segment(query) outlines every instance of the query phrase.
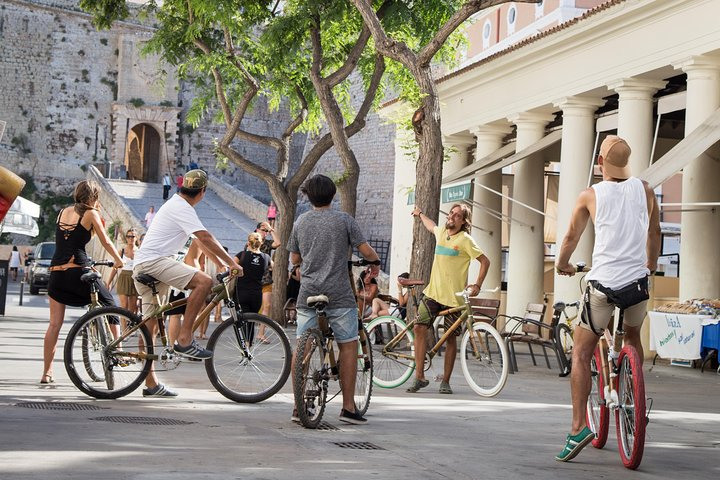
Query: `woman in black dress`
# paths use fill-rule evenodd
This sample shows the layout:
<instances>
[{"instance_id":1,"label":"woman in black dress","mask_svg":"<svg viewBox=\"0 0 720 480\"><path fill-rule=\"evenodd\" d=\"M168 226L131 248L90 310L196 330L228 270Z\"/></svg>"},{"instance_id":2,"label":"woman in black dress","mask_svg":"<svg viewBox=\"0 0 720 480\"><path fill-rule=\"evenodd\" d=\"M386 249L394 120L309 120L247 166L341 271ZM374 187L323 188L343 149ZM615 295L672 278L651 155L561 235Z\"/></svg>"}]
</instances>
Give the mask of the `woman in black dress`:
<instances>
[{"instance_id":1,"label":"woman in black dress","mask_svg":"<svg viewBox=\"0 0 720 480\"><path fill-rule=\"evenodd\" d=\"M121 257L104 230L99 210L99 186L91 181L83 180L76 185L73 193L74 207L61 210L56 222L56 250L51 262L48 290L50 309L50 321L44 340L44 367L41 383L53 383L52 363L55 355L58 337L64 320L66 306L84 307L90 303L90 286L80 280L84 267L91 263L84 248L95 233L102 245L115 261L114 268L121 268L123 264ZM96 283L99 301L103 305L114 305L113 297L99 279Z\"/></svg>"},{"instance_id":2,"label":"woman in black dress","mask_svg":"<svg viewBox=\"0 0 720 480\"><path fill-rule=\"evenodd\" d=\"M267 269L269 269L271 260L269 255L260 251L260 247L262 243L262 238L259 233L254 232L249 234L247 244L245 250L235 255L235 260L239 265L243 267L243 276L237 278L236 289L236 301L244 312L250 312L254 313L259 312L262 305L263 288L262 283L263 276ZM264 343L268 342L263 336L264 331L259 331L258 340ZM249 332L251 337L253 332Z\"/></svg>"}]
</instances>

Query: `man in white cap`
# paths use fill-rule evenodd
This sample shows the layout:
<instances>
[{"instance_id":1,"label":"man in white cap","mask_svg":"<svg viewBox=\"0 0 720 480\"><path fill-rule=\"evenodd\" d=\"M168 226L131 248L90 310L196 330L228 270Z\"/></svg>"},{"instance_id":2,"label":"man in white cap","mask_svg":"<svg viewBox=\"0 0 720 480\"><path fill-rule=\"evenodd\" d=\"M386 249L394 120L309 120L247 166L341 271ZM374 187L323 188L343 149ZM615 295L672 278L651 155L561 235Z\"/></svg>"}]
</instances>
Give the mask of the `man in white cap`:
<instances>
[{"instance_id":1,"label":"man in white cap","mask_svg":"<svg viewBox=\"0 0 720 480\"><path fill-rule=\"evenodd\" d=\"M591 388L590 361L600 336L613 316L615 305L609 302L606 292L612 294L627 286L637 282L639 290L646 291L648 275L656 270L661 243L659 210L654 192L647 183L631 176L629 161L631 150L626 141L617 136L608 135L601 145L598 161L603 175L603 181L583 191L578 198L556 262L556 270L561 275L573 276L576 270L569 261L590 218L594 222L595 240L592 258L592 269L587 276L588 284L582 311L575 329L571 371L572 425L562 452L555 457L557 461L570 461L595 437L586 422L586 406ZM645 317L647 299L624 309L625 342L635 347L641 360L644 356L639 332Z\"/></svg>"},{"instance_id":2,"label":"man in white cap","mask_svg":"<svg viewBox=\"0 0 720 480\"><path fill-rule=\"evenodd\" d=\"M212 352L201 347L192 337L192 326L197 315L204 306L212 285L212 280L207 274L186 264L175 261L175 254L183 248L188 238L192 235L199 243L200 249L232 269L242 273L242 269L225 250L212 234L203 226L194 207L203 199L207 186L207 176L204 171L197 169L186 173L179 193L170 198L159 210L143 241L134 259L133 278L142 273L150 275L163 283L159 289L161 297L167 295L168 285L180 290L191 290L188 300L181 329L174 347L175 352L187 358L204 359L212 357ZM136 280L135 285L142 298L143 312L152 304L152 293L150 288Z\"/></svg>"}]
</instances>

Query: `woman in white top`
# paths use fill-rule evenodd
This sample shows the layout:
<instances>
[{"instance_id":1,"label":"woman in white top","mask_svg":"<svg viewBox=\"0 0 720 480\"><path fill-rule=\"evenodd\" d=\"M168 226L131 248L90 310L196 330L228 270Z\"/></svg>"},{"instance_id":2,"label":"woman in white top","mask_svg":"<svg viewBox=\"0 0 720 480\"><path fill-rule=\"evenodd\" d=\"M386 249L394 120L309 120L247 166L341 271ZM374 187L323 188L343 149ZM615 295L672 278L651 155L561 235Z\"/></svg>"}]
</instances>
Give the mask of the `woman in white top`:
<instances>
[{"instance_id":1,"label":"woman in white top","mask_svg":"<svg viewBox=\"0 0 720 480\"><path fill-rule=\"evenodd\" d=\"M138 293L135 287L132 275L133 266L136 249L135 239L137 234L134 228L130 228L125 235L125 248L122 249L121 254L123 262L123 266L118 276L116 290L120 300L120 306L136 314L138 309ZM107 285L108 289L111 290L111 286L117 272L117 270L113 269L108 280Z\"/></svg>"},{"instance_id":2,"label":"woman in white top","mask_svg":"<svg viewBox=\"0 0 720 480\"><path fill-rule=\"evenodd\" d=\"M18 250L17 246L13 246L13 247L9 261L9 268L11 273L13 277L13 281L17 281L17 276L20 265L20 254Z\"/></svg>"}]
</instances>

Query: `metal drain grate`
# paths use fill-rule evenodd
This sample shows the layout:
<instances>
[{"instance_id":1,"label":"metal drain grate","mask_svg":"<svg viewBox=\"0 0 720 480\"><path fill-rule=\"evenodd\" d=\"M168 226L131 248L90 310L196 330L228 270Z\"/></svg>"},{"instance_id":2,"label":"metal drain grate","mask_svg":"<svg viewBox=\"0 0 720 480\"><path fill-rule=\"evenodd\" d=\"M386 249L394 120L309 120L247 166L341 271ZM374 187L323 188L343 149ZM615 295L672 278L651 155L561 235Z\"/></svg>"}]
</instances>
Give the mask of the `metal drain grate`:
<instances>
[{"instance_id":1,"label":"metal drain grate","mask_svg":"<svg viewBox=\"0 0 720 480\"><path fill-rule=\"evenodd\" d=\"M363 450L385 450L384 448L380 447L369 442L332 442L337 446L341 448Z\"/></svg>"},{"instance_id":2,"label":"metal drain grate","mask_svg":"<svg viewBox=\"0 0 720 480\"><path fill-rule=\"evenodd\" d=\"M84 410L101 410L109 408L90 404L59 402L22 402L15 404L15 406L34 409L57 410L75 411Z\"/></svg>"},{"instance_id":3,"label":"metal drain grate","mask_svg":"<svg viewBox=\"0 0 720 480\"><path fill-rule=\"evenodd\" d=\"M339 431L341 430L337 427L333 425L326 422L321 422L316 429L317 430L332 431Z\"/></svg>"},{"instance_id":4,"label":"metal drain grate","mask_svg":"<svg viewBox=\"0 0 720 480\"><path fill-rule=\"evenodd\" d=\"M193 422L173 419L153 417L114 416L107 416L105 417L100 417L92 418L92 420L104 421L118 423L134 424L153 425L162 425L166 426L179 425L189 425L197 422Z\"/></svg>"}]
</instances>

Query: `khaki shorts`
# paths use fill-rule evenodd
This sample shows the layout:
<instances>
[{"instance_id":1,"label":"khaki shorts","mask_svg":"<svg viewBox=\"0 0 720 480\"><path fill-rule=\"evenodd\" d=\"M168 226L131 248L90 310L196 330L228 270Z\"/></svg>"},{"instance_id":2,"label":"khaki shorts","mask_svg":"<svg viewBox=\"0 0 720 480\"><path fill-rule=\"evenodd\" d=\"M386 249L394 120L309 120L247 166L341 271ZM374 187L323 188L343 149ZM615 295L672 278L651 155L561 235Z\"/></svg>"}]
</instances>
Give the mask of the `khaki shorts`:
<instances>
[{"instance_id":1,"label":"khaki shorts","mask_svg":"<svg viewBox=\"0 0 720 480\"><path fill-rule=\"evenodd\" d=\"M594 286L588 284L589 292L591 319L594 327L598 330L605 330L614 316L615 306L608 303L606 295L593 287ZM630 327L641 327L647 312L647 300L625 309L623 324ZM581 302L582 306L581 312L573 323L592 332L591 326L582 320L585 315L584 311L586 307L585 302Z\"/></svg>"},{"instance_id":2,"label":"khaki shorts","mask_svg":"<svg viewBox=\"0 0 720 480\"><path fill-rule=\"evenodd\" d=\"M185 290L188 285L198 270L186 264L178 262L172 257L164 257L144 263L135 266L133 270L133 278L140 274L148 274L161 282L157 287L158 292L162 301L167 301L169 287L171 286L179 290ZM148 287L135 280L135 286L139 294L142 298L142 305L143 315L153 305L153 297L152 290Z\"/></svg>"}]
</instances>

